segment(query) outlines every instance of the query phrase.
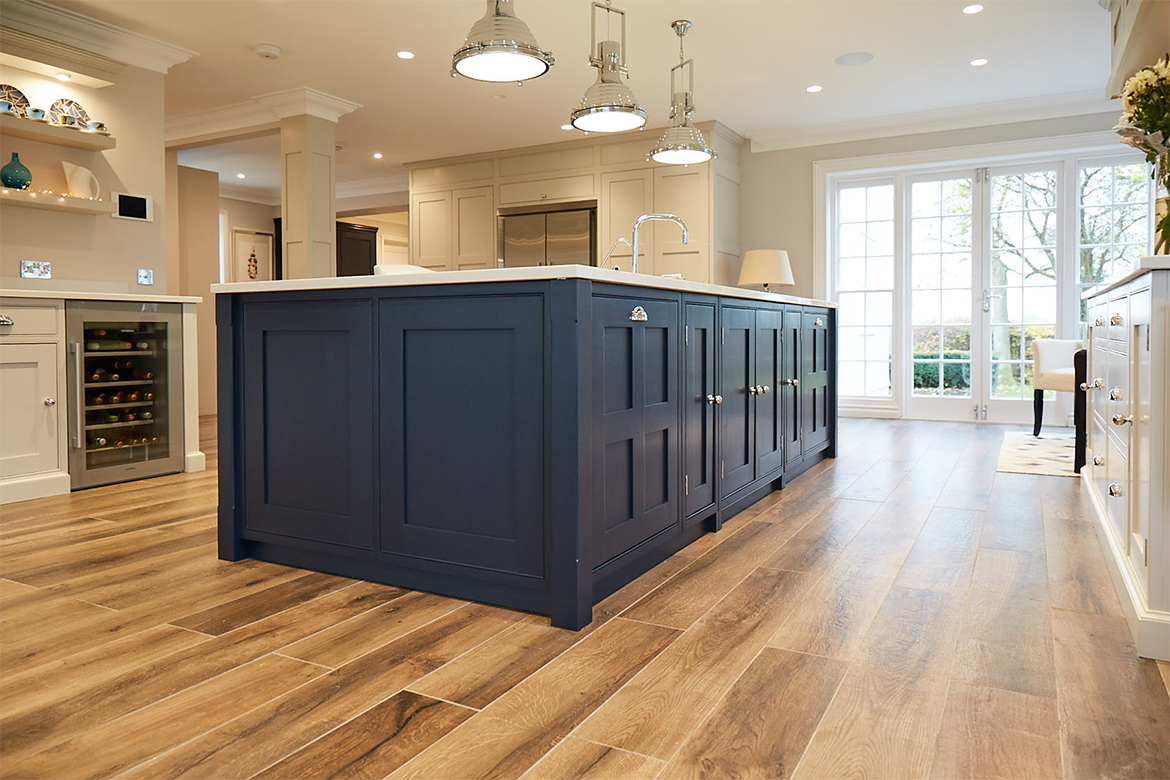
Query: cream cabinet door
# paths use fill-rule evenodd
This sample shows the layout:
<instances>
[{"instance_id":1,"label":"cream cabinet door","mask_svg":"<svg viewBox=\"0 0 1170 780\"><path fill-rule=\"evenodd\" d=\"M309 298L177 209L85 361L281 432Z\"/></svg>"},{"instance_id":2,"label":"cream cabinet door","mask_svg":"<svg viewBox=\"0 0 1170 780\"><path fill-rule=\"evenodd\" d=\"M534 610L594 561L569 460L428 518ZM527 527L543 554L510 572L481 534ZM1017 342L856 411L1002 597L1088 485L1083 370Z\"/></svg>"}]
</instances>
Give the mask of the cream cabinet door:
<instances>
[{"instance_id":1,"label":"cream cabinet door","mask_svg":"<svg viewBox=\"0 0 1170 780\"><path fill-rule=\"evenodd\" d=\"M1151 500L1151 486L1155 449L1153 445L1152 418L1152 349L1150 329L1152 322L1152 294L1149 288L1130 295L1129 310L1129 350L1132 375L1130 383L1131 395L1129 411L1133 420L1130 426L1130 532L1128 542L1128 557L1143 595L1149 596L1149 574L1148 553L1151 519L1154 511Z\"/></svg>"},{"instance_id":2,"label":"cream cabinet door","mask_svg":"<svg viewBox=\"0 0 1170 780\"><path fill-rule=\"evenodd\" d=\"M412 195L410 213L410 254L412 264L436 270L450 270L452 266L452 193L448 191Z\"/></svg>"},{"instance_id":3,"label":"cream cabinet door","mask_svg":"<svg viewBox=\"0 0 1170 780\"><path fill-rule=\"evenodd\" d=\"M452 197L453 220L452 224L453 270L487 269L496 267L496 247L495 232L496 222L494 204L494 188L490 186L454 190Z\"/></svg>"},{"instance_id":4,"label":"cream cabinet door","mask_svg":"<svg viewBox=\"0 0 1170 780\"><path fill-rule=\"evenodd\" d=\"M639 216L652 212L654 207L653 172L649 169L602 174L599 223L600 240L598 262L600 263L609 249L620 236L632 241L633 226ZM649 274L657 273L653 266L654 250L654 237L653 223L647 223L639 230L639 272ZM616 247L604 266L611 269L616 266L626 271L631 271L631 249L624 244Z\"/></svg>"},{"instance_id":5,"label":"cream cabinet door","mask_svg":"<svg viewBox=\"0 0 1170 780\"><path fill-rule=\"evenodd\" d=\"M667 166L654 169L654 208L656 212L673 214L681 218L688 227L689 241L683 245L681 231L677 225L667 222L654 222L654 273L659 274L683 274L687 280L706 283L710 281L711 269L709 250L709 235L710 213L709 165Z\"/></svg>"},{"instance_id":6,"label":"cream cabinet door","mask_svg":"<svg viewBox=\"0 0 1170 780\"><path fill-rule=\"evenodd\" d=\"M57 370L57 344L2 344L0 348L0 478L4 478L59 470L58 439L58 414L64 399L59 393Z\"/></svg>"}]
</instances>

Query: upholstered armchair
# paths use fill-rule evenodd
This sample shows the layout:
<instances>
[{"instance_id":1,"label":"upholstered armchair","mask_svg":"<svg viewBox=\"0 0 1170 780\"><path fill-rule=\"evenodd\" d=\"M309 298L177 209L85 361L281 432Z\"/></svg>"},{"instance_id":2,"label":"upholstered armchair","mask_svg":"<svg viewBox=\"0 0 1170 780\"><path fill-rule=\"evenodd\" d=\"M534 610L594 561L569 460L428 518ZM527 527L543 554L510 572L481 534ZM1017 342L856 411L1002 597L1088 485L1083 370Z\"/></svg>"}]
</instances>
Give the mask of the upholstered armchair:
<instances>
[{"instance_id":1,"label":"upholstered armchair","mask_svg":"<svg viewBox=\"0 0 1170 780\"><path fill-rule=\"evenodd\" d=\"M1039 436L1042 422L1044 392L1048 390L1060 392L1074 392L1076 388L1074 365L1074 353L1082 347L1082 342L1077 340L1038 339L1032 342L1034 365L1033 377L1034 391L1034 436Z\"/></svg>"}]
</instances>

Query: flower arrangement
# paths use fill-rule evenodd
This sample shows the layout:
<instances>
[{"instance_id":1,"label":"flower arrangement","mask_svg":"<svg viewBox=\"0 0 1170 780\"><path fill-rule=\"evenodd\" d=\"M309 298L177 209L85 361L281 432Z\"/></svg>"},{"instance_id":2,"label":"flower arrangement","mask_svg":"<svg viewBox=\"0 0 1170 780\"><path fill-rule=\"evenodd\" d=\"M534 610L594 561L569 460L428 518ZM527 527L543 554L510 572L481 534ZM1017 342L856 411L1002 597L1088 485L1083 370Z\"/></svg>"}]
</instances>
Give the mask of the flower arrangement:
<instances>
[{"instance_id":1,"label":"flower arrangement","mask_svg":"<svg viewBox=\"0 0 1170 780\"><path fill-rule=\"evenodd\" d=\"M1114 129L1121 137L1122 142L1146 153L1146 159L1153 167L1152 176L1162 188L1170 190L1170 53L1151 66L1142 69L1128 79L1122 90L1123 112L1119 123ZM1170 245L1170 210L1163 214L1159 208L1156 227L1157 237L1155 251L1166 251Z\"/></svg>"}]
</instances>

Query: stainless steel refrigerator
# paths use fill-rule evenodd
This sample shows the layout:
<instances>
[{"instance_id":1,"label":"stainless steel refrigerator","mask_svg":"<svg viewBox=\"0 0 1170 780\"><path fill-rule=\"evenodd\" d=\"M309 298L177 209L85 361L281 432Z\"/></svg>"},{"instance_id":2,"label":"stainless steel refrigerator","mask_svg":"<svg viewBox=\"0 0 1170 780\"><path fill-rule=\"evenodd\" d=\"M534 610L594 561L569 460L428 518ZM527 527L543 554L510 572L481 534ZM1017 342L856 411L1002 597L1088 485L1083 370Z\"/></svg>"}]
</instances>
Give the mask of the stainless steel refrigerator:
<instances>
[{"instance_id":1,"label":"stainless steel refrigerator","mask_svg":"<svg viewBox=\"0 0 1170 780\"><path fill-rule=\"evenodd\" d=\"M499 243L498 266L503 267L524 267L569 264L592 265L596 264L596 210L593 206L583 207L579 205L552 210L524 213L500 212L498 228Z\"/></svg>"},{"instance_id":2,"label":"stainless steel refrigerator","mask_svg":"<svg viewBox=\"0 0 1170 780\"><path fill-rule=\"evenodd\" d=\"M185 450L183 441L181 307L177 304L102 302L66 302L66 334L68 347L69 469L72 488L92 487L182 471Z\"/></svg>"}]
</instances>

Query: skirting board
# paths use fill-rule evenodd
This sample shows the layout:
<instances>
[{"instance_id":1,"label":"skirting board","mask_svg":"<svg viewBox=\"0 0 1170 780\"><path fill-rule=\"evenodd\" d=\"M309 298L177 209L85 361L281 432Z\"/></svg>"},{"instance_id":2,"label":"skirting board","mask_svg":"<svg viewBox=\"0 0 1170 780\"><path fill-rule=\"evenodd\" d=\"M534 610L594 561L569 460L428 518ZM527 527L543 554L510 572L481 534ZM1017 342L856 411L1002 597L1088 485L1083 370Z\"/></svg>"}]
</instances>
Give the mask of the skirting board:
<instances>
[{"instance_id":1,"label":"skirting board","mask_svg":"<svg viewBox=\"0 0 1170 780\"><path fill-rule=\"evenodd\" d=\"M206 467L206 460L205 453L198 451L188 452L185 455L185 461L184 472L190 473L203 471Z\"/></svg>"},{"instance_id":2,"label":"skirting board","mask_svg":"<svg viewBox=\"0 0 1170 780\"><path fill-rule=\"evenodd\" d=\"M1145 607L1123 552L1117 543L1110 529L1107 515L1087 471L1083 469L1081 476L1083 485L1090 498L1097 523L1097 533L1102 542L1109 570L1136 645L1138 656L1170 662L1170 613L1150 610Z\"/></svg>"},{"instance_id":3,"label":"skirting board","mask_svg":"<svg viewBox=\"0 0 1170 780\"><path fill-rule=\"evenodd\" d=\"M52 472L54 473L15 478L9 481L0 482L0 504L5 504L63 494L68 494L71 489L70 475L66 472Z\"/></svg>"}]
</instances>

